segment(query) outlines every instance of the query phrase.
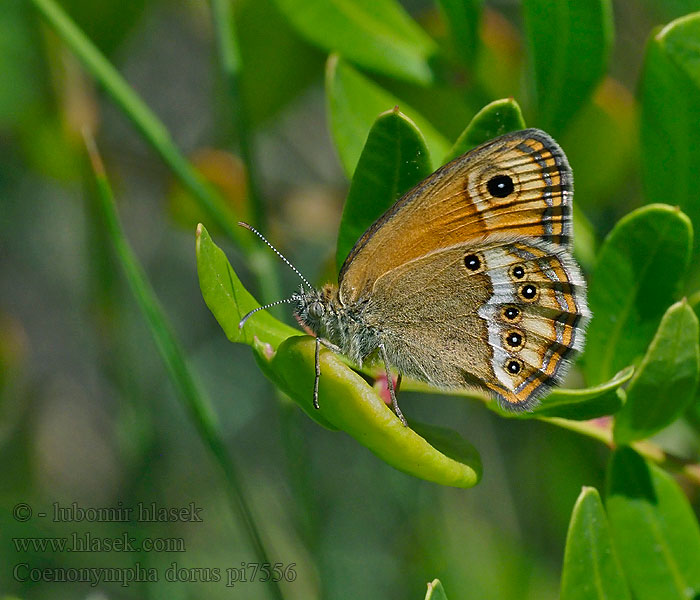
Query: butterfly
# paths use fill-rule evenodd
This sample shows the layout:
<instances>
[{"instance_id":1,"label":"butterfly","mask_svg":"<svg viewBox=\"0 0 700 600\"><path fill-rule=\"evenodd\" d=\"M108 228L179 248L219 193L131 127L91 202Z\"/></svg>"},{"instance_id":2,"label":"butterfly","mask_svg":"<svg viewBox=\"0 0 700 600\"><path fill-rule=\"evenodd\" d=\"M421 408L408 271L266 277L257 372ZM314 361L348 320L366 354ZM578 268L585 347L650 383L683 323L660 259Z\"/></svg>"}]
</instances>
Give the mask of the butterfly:
<instances>
[{"instance_id":1,"label":"butterfly","mask_svg":"<svg viewBox=\"0 0 700 600\"><path fill-rule=\"evenodd\" d=\"M532 410L540 398L561 381L577 353L583 349L586 322L591 318L586 301L586 283L572 255L573 174L563 150L546 132L528 128L493 139L444 165L398 200L356 242L339 272L338 283L315 289L270 243L251 227L299 275L308 287L277 303L293 303L298 320L316 335L316 374L314 384L314 406L318 409L319 355L322 344L361 366L370 356L383 360L394 413L406 424L397 402L392 370L441 389L472 388L489 392L507 409L517 411ZM268 307L259 307L242 318L239 327L255 312Z\"/></svg>"}]
</instances>

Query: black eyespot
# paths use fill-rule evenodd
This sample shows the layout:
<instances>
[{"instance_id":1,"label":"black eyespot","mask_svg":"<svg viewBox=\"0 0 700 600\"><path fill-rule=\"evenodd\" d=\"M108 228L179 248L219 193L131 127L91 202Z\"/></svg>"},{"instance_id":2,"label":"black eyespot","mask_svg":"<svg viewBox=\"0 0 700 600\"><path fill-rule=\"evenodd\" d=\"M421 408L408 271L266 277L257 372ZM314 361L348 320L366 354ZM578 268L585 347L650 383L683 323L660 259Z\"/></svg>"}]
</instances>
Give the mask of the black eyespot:
<instances>
[{"instance_id":1,"label":"black eyespot","mask_svg":"<svg viewBox=\"0 0 700 600\"><path fill-rule=\"evenodd\" d=\"M499 198L504 198L510 195L514 190L514 185L512 179L506 175L498 175L491 178L487 183L487 191L493 196Z\"/></svg>"},{"instance_id":2,"label":"black eyespot","mask_svg":"<svg viewBox=\"0 0 700 600\"><path fill-rule=\"evenodd\" d=\"M508 345L514 348L516 348L522 345L523 340L522 336L519 332L515 331L507 332L505 339Z\"/></svg>"},{"instance_id":3,"label":"black eyespot","mask_svg":"<svg viewBox=\"0 0 700 600\"><path fill-rule=\"evenodd\" d=\"M506 367L508 371L512 374L516 375L520 372L522 368L522 363L521 365L520 361L515 360L511 360L507 363Z\"/></svg>"},{"instance_id":4,"label":"black eyespot","mask_svg":"<svg viewBox=\"0 0 700 600\"><path fill-rule=\"evenodd\" d=\"M520 291L523 298L530 300L534 298L537 294L537 290L535 286L531 284L523 285Z\"/></svg>"},{"instance_id":5,"label":"black eyespot","mask_svg":"<svg viewBox=\"0 0 700 600\"><path fill-rule=\"evenodd\" d=\"M518 318L520 314L520 310L515 307L510 306L505 308L503 312L503 316L508 320L512 321Z\"/></svg>"},{"instance_id":6,"label":"black eyespot","mask_svg":"<svg viewBox=\"0 0 700 600\"><path fill-rule=\"evenodd\" d=\"M470 254L464 257L464 261L465 265L469 270L473 271L477 271L481 266L481 261L476 254Z\"/></svg>"},{"instance_id":7,"label":"black eyespot","mask_svg":"<svg viewBox=\"0 0 700 600\"><path fill-rule=\"evenodd\" d=\"M518 279L522 279L523 278L525 274L525 269L521 266L523 265L515 265L511 270L511 274L514 278Z\"/></svg>"}]
</instances>

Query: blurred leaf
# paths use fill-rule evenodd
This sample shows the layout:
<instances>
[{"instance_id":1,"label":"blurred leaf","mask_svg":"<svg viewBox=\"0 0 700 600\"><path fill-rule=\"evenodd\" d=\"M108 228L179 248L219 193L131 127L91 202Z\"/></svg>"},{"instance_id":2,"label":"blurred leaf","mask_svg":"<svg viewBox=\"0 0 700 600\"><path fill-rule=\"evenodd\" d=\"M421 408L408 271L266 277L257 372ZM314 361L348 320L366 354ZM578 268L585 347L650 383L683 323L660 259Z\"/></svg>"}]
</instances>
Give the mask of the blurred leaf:
<instances>
[{"instance_id":1,"label":"blurred leaf","mask_svg":"<svg viewBox=\"0 0 700 600\"><path fill-rule=\"evenodd\" d=\"M441 582L437 578L431 582L428 583L428 587L426 595L424 600L448 600L445 592Z\"/></svg>"},{"instance_id":2,"label":"blurred leaf","mask_svg":"<svg viewBox=\"0 0 700 600\"><path fill-rule=\"evenodd\" d=\"M359 375L345 365L334 352L321 349L319 393L320 410L314 410L312 403L314 372L315 340L308 336L289 338L281 344L264 372L308 414L314 418L319 414L334 426L346 432L391 466L416 477L444 485L467 488L477 484L481 473L481 464L477 452L464 440L454 441L460 436L452 431L449 437L438 433L438 429L426 426L417 426L418 430L432 436L446 453L441 452L410 427L405 427L369 384Z\"/></svg>"},{"instance_id":3,"label":"blurred leaf","mask_svg":"<svg viewBox=\"0 0 700 600\"><path fill-rule=\"evenodd\" d=\"M609 470L606 508L616 548L636 600L694 600L700 592L700 528L686 497L671 477L659 468L648 464L629 447L624 447L613 453Z\"/></svg>"},{"instance_id":4,"label":"blurred leaf","mask_svg":"<svg viewBox=\"0 0 700 600\"><path fill-rule=\"evenodd\" d=\"M243 328L239 329L238 325L242 317L260 305L243 286L222 250L214 244L206 229L200 224L197 229L196 252L199 284L205 302L230 341L253 345L256 337L261 343L269 344L274 351L281 342L290 336L299 335L299 331L277 320L266 311L259 311L247 321Z\"/></svg>"},{"instance_id":5,"label":"blurred leaf","mask_svg":"<svg viewBox=\"0 0 700 600\"><path fill-rule=\"evenodd\" d=\"M344 430L389 464L414 476L445 485L469 488L478 482L481 472L480 459L475 449L455 433L431 426L416 424L416 431L404 426L369 384L358 374L347 366L335 353L321 349L321 376L319 384L319 410L314 409L312 402L315 369L315 340L276 320L265 311L260 311L248 320L242 330L237 327L241 317L259 305L241 284L223 252L213 243L204 226L199 226L197 233L197 262L200 285L205 301L229 339L251 345L256 353L256 359L263 372L313 419L324 426ZM434 440L434 447L426 440Z\"/></svg>"},{"instance_id":6,"label":"blurred leaf","mask_svg":"<svg viewBox=\"0 0 700 600\"><path fill-rule=\"evenodd\" d=\"M12 83L0 86L0 129L5 130L20 124L35 125L36 119L31 118L43 101L46 90L45 71L39 53L39 36L32 30L30 17L27 4L21 0L6 0L3 4L0 13L0 71L5 81Z\"/></svg>"},{"instance_id":7,"label":"blurred leaf","mask_svg":"<svg viewBox=\"0 0 700 600\"><path fill-rule=\"evenodd\" d=\"M485 96L481 103L493 98L522 97L524 85L523 68L524 58L523 45L520 32L511 22L500 13L490 9L488 3L484 6L482 21L481 41L482 45L476 59L474 76L479 89L483 90Z\"/></svg>"},{"instance_id":8,"label":"blurred leaf","mask_svg":"<svg viewBox=\"0 0 700 600\"><path fill-rule=\"evenodd\" d=\"M280 12L273 0L245 0L234 3L236 25L242 68L242 88L248 117L254 126L263 122L292 101L322 73L325 55L302 40L289 25L286 19Z\"/></svg>"},{"instance_id":9,"label":"blurred leaf","mask_svg":"<svg viewBox=\"0 0 700 600\"><path fill-rule=\"evenodd\" d=\"M585 105L570 122L562 141L575 176L575 187L576 205L588 208L592 207L617 210L619 215L627 212L633 203L638 204L638 192L630 183L633 167L638 159L639 145L637 130L637 112L634 96L622 85L608 76L598 88L591 102Z\"/></svg>"},{"instance_id":10,"label":"blurred leaf","mask_svg":"<svg viewBox=\"0 0 700 600\"><path fill-rule=\"evenodd\" d=\"M610 0L524 0L523 5L525 24L530 48L537 100L537 115L536 124L556 136L562 133L575 113L586 103L606 71L614 37L613 16Z\"/></svg>"},{"instance_id":11,"label":"blurred leaf","mask_svg":"<svg viewBox=\"0 0 700 600\"><path fill-rule=\"evenodd\" d=\"M128 34L136 25L140 19L148 3L148 0L130 0L126 2L119 0L101 0L97 2L90 0L60 0L60 4L76 23L103 53L110 54L116 50Z\"/></svg>"},{"instance_id":12,"label":"blurred leaf","mask_svg":"<svg viewBox=\"0 0 700 600\"><path fill-rule=\"evenodd\" d=\"M651 436L668 425L681 415L695 397L700 367L699 327L697 318L685 299L670 307L663 317L655 336L627 389L627 403L616 416L614 430L614 439L617 444L625 444Z\"/></svg>"},{"instance_id":13,"label":"blurred leaf","mask_svg":"<svg viewBox=\"0 0 700 600\"><path fill-rule=\"evenodd\" d=\"M641 3L647 7L658 22L664 22L681 17L700 10L700 0L642 0Z\"/></svg>"},{"instance_id":14,"label":"blurred leaf","mask_svg":"<svg viewBox=\"0 0 700 600\"><path fill-rule=\"evenodd\" d=\"M567 536L562 577L561 600L627 600L631 598L622 570L612 544L612 540L606 516L597 489L589 487L584 487L574 506Z\"/></svg>"},{"instance_id":15,"label":"blurred leaf","mask_svg":"<svg viewBox=\"0 0 700 600\"><path fill-rule=\"evenodd\" d=\"M696 228L700 228L700 203L697 198L700 187L700 146L697 142L700 137L700 47L697 41L700 34L700 12L673 22L653 35L648 44L641 82L641 122L640 126L642 174L647 202L670 202L681 207L688 214ZM699 247L697 239L694 246L696 255Z\"/></svg>"},{"instance_id":16,"label":"blurred leaf","mask_svg":"<svg viewBox=\"0 0 700 600\"><path fill-rule=\"evenodd\" d=\"M525 129L525 122L519 105L513 98L495 100L483 107L473 118L443 159L443 164L496 137L514 131Z\"/></svg>"},{"instance_id":17,"label":"blurred leaf","mask_svg":"<svg viewBox=\"0 0 700 600\"><path fill-rule=\"evenodd\" d=\"M606 239L599 253L597 265L590 280L589 305L594 316L588 330L584 364L589 384L603 381L622 368L632 363L645 352L664 312L672 302L686 272L692 245L692 226L689 219L680 211L669 206L656 204L640 208L627 215L617 223Z\"/></svg>"},{"instance_id":18,"label":"blurred leaf","mask_svg":"<svg viewBox=\"0 0 700 600\"><path fill-rule=\"evenodd\" d=\"M450 32L453 45L464 64L471 68L474 57L479 46L479 31L483 0L438 0L438 4L444 16Z\"/></svg>"},{"instance_id":19,"label":"blurred leaf","mask_svg":"<svg viewBox=\"0 0 700 600\"><path fill-rule=\"evenodd\" d=\"M435 42L418 26L395 0L275 0L281 11L302 36L329 52L336 52L351 62L376 72L426 85L434 81L430 62L437 49Z\"/></svg>"},{"instance_id":20,"label":"blurred leaf","mask_svg":"<svg viewBox=\"0 0 700 600\"><path fill-rule=\"evenodd\" d=\"M331 132L343 166L348 177L352 176L364 146L369 131L378 115L396 106L415 123L425 138L426 144L432 157L439 157L444 155L448 147L448 142L434 127L419 114L347 64L336 56L331 56L328 61L326 79L326 91Z\"/></svg>"},{"instance_id":21,"label":"blurred leaf","mask_svg":"<svg viewBox=\"0 0 700 600\"><path fill-rule=\"evenodd\" d=\"M395 109L381 114L372 126L354 174L344 208L338 235L336 263L339 270L355 243L368 228L406 192L429 175L431 171L429 154L422 135L413 122Z\"/></svg>"},{"instance_id":22,"label":"blurred leaf","mask_svg":"<svg viewBox=\"0 0 700 600\"><path fill-rule=\"evenodd\" d=\"M248 222L252 221L251 210L247 195L245 169L241 160L236 156L228 152L211 148L201 148L190 157L190 161L204 179L216 189L230 210L235 219ZM189 189L185 188L178 180L173 179L167 198L170 215L182 227L190 230L206 219L207 215ZM220 229L213 223L215 233L219 233Z\"/></svg>"},{"instance_id":23,"label":"blurred leaf","mask_svg":"<svg viewBox=\"0 0 700 600\"><path fill-rule=\"evenodd\" d=\"M497 400L493 399L489 401L488 407L504 417L524 419L543 417L558 417L573 420L587 420L612 414L619 410L623 403L621 386L630 380L634 371L634 367L628 367L618 373L610 380L597 386L583 389L574 389L556 388L548 395L544 397L539 405L530 412L514 412L501 408Z\"/></svg>"}]
</instances>

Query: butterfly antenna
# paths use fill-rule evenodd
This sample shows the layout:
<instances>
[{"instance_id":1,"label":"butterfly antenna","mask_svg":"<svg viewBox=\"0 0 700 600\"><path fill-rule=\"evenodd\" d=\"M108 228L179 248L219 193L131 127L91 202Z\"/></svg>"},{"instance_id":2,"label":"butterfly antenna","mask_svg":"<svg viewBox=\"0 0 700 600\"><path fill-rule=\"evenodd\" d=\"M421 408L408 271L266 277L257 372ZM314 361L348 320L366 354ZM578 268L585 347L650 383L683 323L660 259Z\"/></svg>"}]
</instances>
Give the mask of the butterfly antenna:
<instances>
[{"instance_id":1,"label":"butterfly antenna","mask_svg":"<svg viewBox=\"0 0 700 600\"><path fill-rule=\"evenodd\" d=\"M281 300L262 306L256 308L248 312L240 321L238 325L239 330L242 329L246 321L255 313L261 310L263 310L285 303L289 303L293 302L293 298L286 298L288 299Z\"/></svg>"},{"instance_id":2,"label":"butterfly antenna","mask_svg":"<svg viewBox=\"0 0 700 600\"><path fill-rule=\"evenodd\" d=\"M310 289L314 289L308 281L291 262L287 259L258 231L250 225L244 222L238 222L238 225L243 227L251 231L255 234L271 249L276 253L278 257L294 271ZM268 306L272 306L286 301L280 301L276 303ZM245 320L251 313L242 319ZM268 307L260 307L264 309Z\"/></svg>"}]
</instances>

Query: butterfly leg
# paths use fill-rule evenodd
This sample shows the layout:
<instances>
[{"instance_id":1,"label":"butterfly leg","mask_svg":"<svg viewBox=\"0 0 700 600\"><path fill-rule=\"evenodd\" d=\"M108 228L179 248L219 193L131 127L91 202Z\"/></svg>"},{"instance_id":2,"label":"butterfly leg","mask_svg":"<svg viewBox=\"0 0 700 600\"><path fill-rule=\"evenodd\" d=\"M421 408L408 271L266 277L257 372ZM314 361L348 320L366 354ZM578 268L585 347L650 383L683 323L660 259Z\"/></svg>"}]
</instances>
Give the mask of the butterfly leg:
<instances>
[{"instance_id":1,"label":"butterfly leg","mask_svg":"<svg viewBox=\"0 0 700 600\"><path fill-rule=\"evenodd\" d=\"M328 341L318 337L315 337L315 374L313 394L313 407L318 410L320 408L318 398L319 383L321 371L320 370L320 345L323 344L324 346L337 353L342 353L340 348Z\"/></svg>"},{"instance_id":2,"label":"butterfly leg","mask_svg":"<svg viewBox=\"0 0 700 600\"><path fill-rule=\"evenodd\" d=\"M404 426L409 426L398 405L397 394L398 389L395 391L388 358L384 344L380 344L379 347L385 366L387 381L387 386L389 390L392 403L392 407L396 415L401 421ZM397 388L400 384L400 380L401 374L397 380Z\"/></svg>"},{"instance_id":3,"label":"butterfly leg","mask_svg":"<svg viewBox=\"0 0 700 600\"><path fill-rule=\"evenodd\" d=\"M313 393L313 404L314 408L318 410L320 408L318 398L318 392L320 377L320 349L321 341L319 337L315 337L315 375Z\"/></svg>"}]
</instances>

